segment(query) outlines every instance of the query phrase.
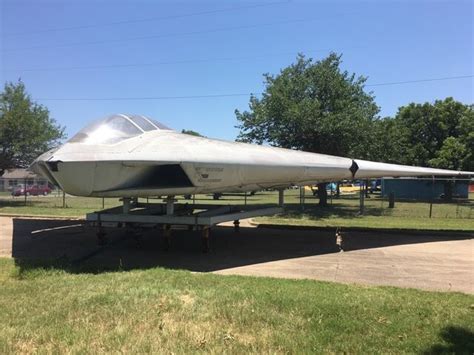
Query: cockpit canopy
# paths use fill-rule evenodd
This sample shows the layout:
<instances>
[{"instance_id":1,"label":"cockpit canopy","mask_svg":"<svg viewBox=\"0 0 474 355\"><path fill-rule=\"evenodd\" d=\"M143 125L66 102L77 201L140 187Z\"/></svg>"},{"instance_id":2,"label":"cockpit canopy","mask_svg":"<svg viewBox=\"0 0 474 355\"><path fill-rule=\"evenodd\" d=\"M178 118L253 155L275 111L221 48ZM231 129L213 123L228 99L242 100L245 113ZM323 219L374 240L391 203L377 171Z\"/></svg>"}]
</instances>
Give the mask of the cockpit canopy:
<instances>
[{"instance_id":1,"label":"cockpit canopy","mask_svg":"<svg viewBox=\"0 0 474 355\"><path fill-rule=\"evenodd\" d=\"M156 130L170 130L169 128L156 121L144 116L138 115L134 115L116 114L96 121L85 127L75 135L67 142L72 143L99 144L114 144L126 139L134 137L144 133L144 132Z\"/></svg>"}]
</instances>

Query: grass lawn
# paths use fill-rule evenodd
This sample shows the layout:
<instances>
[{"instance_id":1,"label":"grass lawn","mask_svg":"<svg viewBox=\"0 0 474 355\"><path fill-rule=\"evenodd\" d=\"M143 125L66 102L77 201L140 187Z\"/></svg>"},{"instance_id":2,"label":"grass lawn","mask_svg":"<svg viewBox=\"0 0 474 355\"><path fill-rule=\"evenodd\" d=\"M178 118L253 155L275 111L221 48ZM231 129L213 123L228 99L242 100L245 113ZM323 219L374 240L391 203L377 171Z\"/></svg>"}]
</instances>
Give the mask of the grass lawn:
<instances>
[{"instance_id":1,"label":"grass lawn","mask_svg":"<svg viewBox=\"0 0 474 355\"><path fill-rule=\"evenodd\" d=\"M428 202L397 201L394 209L389 209L387 200L375 194L365 201L365 212L363 216L359 215L359 195L343 196L329 200L330 206L326 208L319 208L317 199L308 195L305 200L305 211L301 210L299 194L299 190L287 190L285 194L286 212L279 216L257 218L256 222L278 224L342 227L395 228L425 229L474 230L474 194L470 194L470 199L453 203L445 203L437 202L433 204L432 218L429 218L430 206ZM90 198L66 196L66 208L63 208L62 196L55 193L49 196L29 197L26 205L23 197L0 196L0 214L7 214L84 217L86 213L102 209L103 200L99 198ZM244 204L244 194L232 194L223 196L220 200L216 201L209 195L196 195L196 203L217 204ZM260 192L255 195L247 197L247 204L276 204L278 198L276 192ZM116 198L104 199L104 204L106 208L119 205L120 201ZM179 202L193 202L178 196ZM162 200L155 198L154 202Z\"/></svg>"},{"instance_id":2,"label":"grass lawn","mask_svg":"<svg viewBox=\"0 0 474 355\"><path fill-rule=\"evenodd\" d=\"M471 354L474 350L474 296L457 293L440 293L388 287L366 287L305 280L290 280L201 274L157 268L145 270L102 272L90 272L58 268L47 270L39 268L15 266L13 260L0 258L0 352L88 352L138 352L181 353L185 352L238 353L244 352L271 353L347 352L352 353L452 352Z\"/></svg>"}]
</instances>

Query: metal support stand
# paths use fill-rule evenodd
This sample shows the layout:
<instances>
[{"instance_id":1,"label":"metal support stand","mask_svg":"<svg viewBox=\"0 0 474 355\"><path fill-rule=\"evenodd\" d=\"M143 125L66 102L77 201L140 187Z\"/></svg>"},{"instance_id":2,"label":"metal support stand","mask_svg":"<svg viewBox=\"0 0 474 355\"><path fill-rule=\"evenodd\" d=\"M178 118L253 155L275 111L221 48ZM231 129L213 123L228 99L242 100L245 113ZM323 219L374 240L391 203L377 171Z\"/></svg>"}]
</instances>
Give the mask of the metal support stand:
<instances>
[{"instance_id":1,"label":"metal support stand","mask_svg":"<svg viewBox=\"0 0 474 355\"><path fill-rule=\"evenodd\" d=\"M238 220L234 220L233 224L234 226L234 230L235 232L239 232L240 230L240 221Z\"/></svg>"},{"instance_id":2,"label":"metal support stand","mask_svg":"<svg viewBox=\"0 0 474 355\"><path fill-rule=\"evenodd\" d=\"M168 196L166 200L165 199L166 205L166 215L173 215L174 213L174 204L176 201L174 198L174 196Z\"/></svg>"},{"instance_id":3,"label":"metal support stand","mask_svg":"<svg viewBox=\"0 0 474 355\"><path fill-rule=\"evenodd\" d=\"M130 212L131 198L127 197L124 197L123 200L123 214L129 214Z\"/></svg>"},{"instance_id":4,"label":"metal support stand","mask_svg":"<svg viewBox=\"0 0 474 355\"><path fill-rule=\"evenodd\" d=\"M234 222L234 227L236 231L240 226L240 220L259 216L272 215L283 212L282 207L274 207L251 205L247 206L235 205L195 204L176 204L172 197L168 197L163 203L147 203L133 202L128 198L123 199L123 206L112 207L108 209L87 214L86 218L88 223L92 223L94 226L111 225L117 226L122 225L133 227L133 233L139 232L143 228L163 228L164 241L166 250L169 249L171 240L171 226L185 226L190 230L199 230L208 240L209 229L213 226L223 222ZM103 231L99 228L98 237L101 237ZM284 192L280 192L280 203Z\"/></svg>"}]
</instances>

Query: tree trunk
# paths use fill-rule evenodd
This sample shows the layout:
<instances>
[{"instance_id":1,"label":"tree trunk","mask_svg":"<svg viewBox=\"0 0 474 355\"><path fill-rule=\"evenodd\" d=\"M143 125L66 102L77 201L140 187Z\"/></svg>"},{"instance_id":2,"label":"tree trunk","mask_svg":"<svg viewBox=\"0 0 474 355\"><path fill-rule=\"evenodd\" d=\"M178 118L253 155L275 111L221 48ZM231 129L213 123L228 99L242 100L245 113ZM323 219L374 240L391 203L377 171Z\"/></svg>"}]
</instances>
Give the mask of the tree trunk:
<instances>
[{"instance_id":1,"label":"tree trunk","mask_svg":"<svg viewBox=\"0 0 474 355\"><path fill-rule=\"evenodd\" d=\"M322 206L327 206L327 192L326 187L327 183L318 183L318 191L319 205Z\"/></svg>"}]
</instances>

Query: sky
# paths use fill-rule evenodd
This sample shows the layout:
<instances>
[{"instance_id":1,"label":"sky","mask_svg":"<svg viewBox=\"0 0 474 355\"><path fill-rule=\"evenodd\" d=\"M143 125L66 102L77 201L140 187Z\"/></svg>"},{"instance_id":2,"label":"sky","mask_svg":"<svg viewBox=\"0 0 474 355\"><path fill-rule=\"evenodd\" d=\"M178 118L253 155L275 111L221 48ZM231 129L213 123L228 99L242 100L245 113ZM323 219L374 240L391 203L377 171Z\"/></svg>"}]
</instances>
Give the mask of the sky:
<instances>
[{"instance_id":1,"label":"sky","mask_svg":"<svg viewBox=\"0 0 474 355\"><path fill-rule=\"evenodd\" d=\"M250 93L258 93L264 90L263 73L275 74L295 61L298 52L317 60L323 58L333 51L342 55L344 70L368 77L366 90L373 92L382 116L395 115L399 107L412 102L422 103L450 97L470 105L474 102L473 59L473 1L322 1L284 0L252 1L68 0L0 0L0 84L21 78L33 99L49 109L53 118L66 128L67 135L71 136L89 122L113 113L133 113L149 116L174 129L191 129L210 137L234 140L238 133L234 110L247 110ZM391 83L453 77L459 78L400 84Z\"/></svg>"}]
</instances>

